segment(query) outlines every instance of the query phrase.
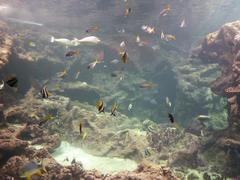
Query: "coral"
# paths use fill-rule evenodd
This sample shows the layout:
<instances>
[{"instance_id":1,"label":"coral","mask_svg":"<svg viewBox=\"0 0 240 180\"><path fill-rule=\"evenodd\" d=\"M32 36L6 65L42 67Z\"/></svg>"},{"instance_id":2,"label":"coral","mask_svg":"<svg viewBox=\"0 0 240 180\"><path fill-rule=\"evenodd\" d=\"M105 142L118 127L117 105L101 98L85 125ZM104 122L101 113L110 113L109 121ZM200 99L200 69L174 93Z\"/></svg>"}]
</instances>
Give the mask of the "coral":
<instances>
[{"instance_id":1,"label":"coral","mask_svg":"<svg viewBox=\"0 0 240 180\"><path fill-rule=\"evenodd\" d=\"M9 57L12 53L13 39L11 35L7 32L8 29L7 24L3 23L5 22L0 21L0 36L1 34L0 43L0 69L2 69L9 61Z\"/></svg>"}]
</instances>

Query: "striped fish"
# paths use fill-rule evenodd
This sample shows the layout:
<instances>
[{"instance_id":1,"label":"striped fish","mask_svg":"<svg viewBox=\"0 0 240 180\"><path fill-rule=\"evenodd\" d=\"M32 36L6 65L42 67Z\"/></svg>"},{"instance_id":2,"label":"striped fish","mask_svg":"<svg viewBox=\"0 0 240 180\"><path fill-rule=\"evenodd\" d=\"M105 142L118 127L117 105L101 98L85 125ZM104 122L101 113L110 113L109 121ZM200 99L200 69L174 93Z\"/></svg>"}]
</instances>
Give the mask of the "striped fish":
<instances>
[{"instance_id":1,"label":"striped fish","mask_svg":"<svg viewBox=\"0 0 240 180\"><path fill-rule=\"evenodd\" d=\"M40 93L41 93L42 98L46 99L47 98L52 95L50 94L52 93L49 93L46 86L44 85L42 88Z\"/></svg>"}]
</instances>

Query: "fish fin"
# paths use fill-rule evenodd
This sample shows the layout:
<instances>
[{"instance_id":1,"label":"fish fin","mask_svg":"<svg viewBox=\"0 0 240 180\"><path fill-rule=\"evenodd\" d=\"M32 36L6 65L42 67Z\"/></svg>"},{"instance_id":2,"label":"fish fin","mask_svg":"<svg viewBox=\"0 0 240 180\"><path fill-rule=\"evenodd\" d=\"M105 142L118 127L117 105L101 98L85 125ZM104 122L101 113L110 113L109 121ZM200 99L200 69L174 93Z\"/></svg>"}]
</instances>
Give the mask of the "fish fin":
<instances>
[{"instance_id":1,"label":"fish fin","mask_svg":"<svg viewBox=\"0 0 240 180\"><path fill-rule=\"evenodd\" d=\"M51 38L50 42L52 43L56 40L55 39L52 35Z\"/></svg>"},{"instance_id":2,"label":"fish fin","mask_svg":"<svg viewBox=\"0 0 240 180\"><path fill-rule=\"evenodd\" d=\"M48 92L48 96L52 96L54 94L52 92Z\"/></svg>"}]
</instances>

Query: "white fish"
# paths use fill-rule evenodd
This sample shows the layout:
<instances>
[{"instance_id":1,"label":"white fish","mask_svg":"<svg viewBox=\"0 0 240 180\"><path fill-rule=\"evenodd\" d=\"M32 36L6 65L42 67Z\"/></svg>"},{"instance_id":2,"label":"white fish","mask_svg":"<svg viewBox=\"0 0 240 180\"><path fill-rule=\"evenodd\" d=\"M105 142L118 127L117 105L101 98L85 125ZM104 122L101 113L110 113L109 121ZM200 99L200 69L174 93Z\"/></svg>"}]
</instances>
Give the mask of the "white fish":
<instances>
[{"instance_id":1,"label":"white fish","mask_svg":"<svg viewBox=\"0 0 240 180\"><path fill-rule=\"evenodd\" d=\"M99 62L95 61L93 62L88 65L88 69L94 69L96 65L96 64Z\"/></svg>"},{"instance_id":2,"label":"white fish","mask_svg":"<svg viewBox=\"0 0 240 180\"><path fill-rule=\"evenodd\" d=\"M141 27L143 31L144 31L150 34L154 34L155 32L155 27L153 27L146 25L142 25L142 27Z\"/></svg>"},{"instance_id":3,"label":"white fish","mask_svg":"<svg viewBox=\"0 0 240 180\"><path fill-rule=\"evenodd\" d=\"M78 71L75 76L75 79L79 79L78 78L80 74L80 71Z\"/></svg>"},{"instance_id":4,"label":"white fish","mask_svg":"<svg viewBox=\"0 0 240 180\"><path fill-rule=\"evenodd\" d=\"M120 47L125 48L126 46L125 42L123 41L120 43Z\"/></svg>"},{"instance_id":5,"label":"white fish","mask_svg":"<svg viewBox=\"0 0 240 180\"><path fill-rule=\"evenodd\" d=\"M33 21L24 20L15 18L4 18L9 21L23 24L34 25L39 26L43 26L43 24L42 23L38 23Z\"/></svg>"},{"instance_id":6,"label":"white fish","mask_svg":"<svg viewBox=\"0 0 240 180\"><path fill-rule=\"evenodd\" d=\"M81 44L86 44L91 45L94 44L92 45L97 44L98 44L102 41L97 37L93 36L90 36L83 38L77 41Z\"/></svg>"},{"instance_id":7,"label":"white fish","mask_svg":"<svg viewBox=\"0 0 240 180\"><path fill-rule=\"evenodd\" d=\"M171 103L168 97L166 97L166 103L170 108L172 104Z\"/></svg>"},{"instance_id":8,"label":"white fish","mask_svg":"<svg viewBox=\"0 0 240 180\"><path fill-rule=\"evenodd\" d=\"M186 27L186 24L185 19L183 19L180 25L180 28L182 28Z\"/></svg>"},{"instance_id":9,"label":"white fish","mask_svg":"<svg viewBox=\"0 0 240 180\"><path fill-rule=\"evenodd\" d=\"M136 42L139 43L141 42L140 37L138 35L136 38Z\"/></svg>"},{"instance_id":10,"label":"white fish","mask_svg":"<svg viewBox=\"0 0 240 180\"><path fill-rule=\"evenodd\" d=\"M50 42L52 43L57 42L61 44L72 46L74 45L71 40L65 38L61 38L57 39L52 36Z\"/></svg>"},{"instance_id":11,"label":"white fish","mask_svg":"<svg viewBox=\"0 0 240 180\"><path fill-rule=\"evenodd\" d=\"M131 103L130 103L128 107L128 111L132 111L131 110L133 106Z\"/></svg>"},{"instance_id":12,"label":"white fish","mask_svg":"<svg viewBox=\"0 0 240 180\"><path fill-rule=\"evenodd\" d=\"M5 84L3 80L2 79L2 83L0 85L0 90L2 90L4 88Z\"/></svg>"},{"instance_id":13,"label":"white fish","mask_svg":"<svg viewBox=\"0 0 240 180\"><path fill-rule=\"evenodd\" d=\"M118 64L120 61L117 59L113 59L113 60L109 62L112 64Z\"/></svg>"}]
</instances>

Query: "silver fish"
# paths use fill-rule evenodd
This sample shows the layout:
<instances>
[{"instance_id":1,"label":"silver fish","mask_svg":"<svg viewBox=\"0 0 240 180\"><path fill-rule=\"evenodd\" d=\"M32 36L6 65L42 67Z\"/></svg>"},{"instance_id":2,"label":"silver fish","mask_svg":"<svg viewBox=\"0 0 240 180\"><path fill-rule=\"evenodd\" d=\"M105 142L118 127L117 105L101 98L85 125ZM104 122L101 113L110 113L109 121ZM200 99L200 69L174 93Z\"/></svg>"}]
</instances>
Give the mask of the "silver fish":
<instances>
[{"instance_id":1,"label":"silver fish","mask_svg":"<svg viewBox=\"0 0 240 180\"><path fill-rule=\"evenodd\" d=\"M24 24L33 25L39 26L43 26L43 24L42 23L38 23L33 21L24 20L15 18L10 18L6 17L8 18L4 18L8 21Z\"/></svg>"}]
</instances>

